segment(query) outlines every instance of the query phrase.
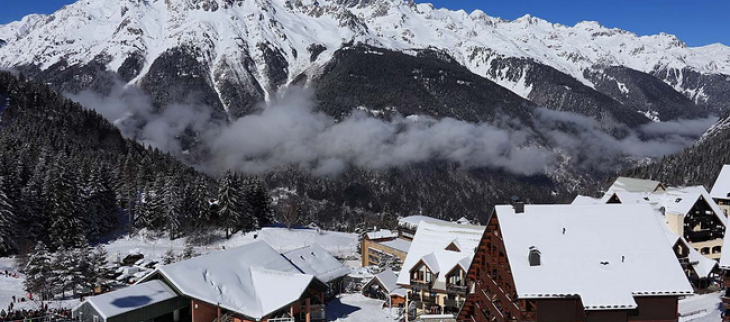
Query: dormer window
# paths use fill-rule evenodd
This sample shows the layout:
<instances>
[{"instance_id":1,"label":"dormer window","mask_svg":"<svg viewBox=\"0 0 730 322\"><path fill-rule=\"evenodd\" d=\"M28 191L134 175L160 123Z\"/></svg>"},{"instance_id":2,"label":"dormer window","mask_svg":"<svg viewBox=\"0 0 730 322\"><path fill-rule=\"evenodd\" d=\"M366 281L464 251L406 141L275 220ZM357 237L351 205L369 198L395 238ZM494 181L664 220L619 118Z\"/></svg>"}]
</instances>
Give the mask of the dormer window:
<instances>
[{"instance_id":1,"label":"dormer window","mask_svg":"<svg viewBox=\"0 0 730 322\"><path fill-rule=\"evenodd\" d=\"M461 252L461 250L458 246L455 241L453 242L451 242L445 249L445 250L457 252Z\"/></svg>"}]
</instances>

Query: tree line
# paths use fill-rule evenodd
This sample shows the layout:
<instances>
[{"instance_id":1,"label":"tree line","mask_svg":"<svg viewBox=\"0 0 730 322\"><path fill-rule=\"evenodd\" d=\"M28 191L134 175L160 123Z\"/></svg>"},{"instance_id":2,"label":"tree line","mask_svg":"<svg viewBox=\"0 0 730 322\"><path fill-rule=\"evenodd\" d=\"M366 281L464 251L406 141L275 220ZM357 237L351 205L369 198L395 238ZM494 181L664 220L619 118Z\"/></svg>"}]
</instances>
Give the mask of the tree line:
<instances>
[{"instance_id":1,"label":"tree line","mask_svg":"<svg viewBox=\"0 0 730 322\"><path fill-rule=\"evenodd\" d=\"M97 242L115 232L144 229L168 233L173 239L212 229L225 229L227 236L239 230L250 231L272 223L274 216L272 200L264 183L260 179L229 172L217 180L181 163L167 154L124 138L114 126L98 114L58 95L45 84L28 81L22 77L0 72L0 256L31 251L39 240L51 250L82 247L90 242Z\"/></svg>"}]
</instances>

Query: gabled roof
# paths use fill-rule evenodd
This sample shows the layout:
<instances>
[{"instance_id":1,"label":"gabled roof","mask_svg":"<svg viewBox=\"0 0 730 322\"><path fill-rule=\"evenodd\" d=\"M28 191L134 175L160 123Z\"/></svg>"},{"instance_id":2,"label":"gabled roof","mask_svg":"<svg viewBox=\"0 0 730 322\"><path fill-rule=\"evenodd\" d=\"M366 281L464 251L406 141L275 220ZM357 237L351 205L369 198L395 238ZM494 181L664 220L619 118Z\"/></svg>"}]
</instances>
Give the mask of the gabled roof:
<instances>
[{"instance_id":1,"label":"gabled roof","mask_svg":"<svg viewBox=\"0 0 730 322\"><path fill-rule=\"evenodd\" d=\"M386 270L376 275L373 280L378 282L384 287L386 292L390 294L400 288L399 287L396 282L398 277L391 269L386 269Z\"/></svg>"},{"instance_id":2,"label":"gabled roof","mask_svg":"<svg viewBox=\"0 0 730 322\"><path fill-rule=\"evenodd\" d=\"M447 273L459 265L467 271L474 255L475 250L481 240L485 227L444 222L436 223L420 222L405 261L402 267L402 272L410 272L419 262L423 262L434 274L438 274L434 281L434 288L445 287ZM410 285L410 274L400 274L397 281L398 285ZM445 248L456 240L462 251L450 251Z\"/></svg>"},{"instance_id":3,"label":"gabled roof","mask_svg":"<svg viewBox=\"0 0 730 322\"><path fill-rule=\"evenodd\" d=\"M694 205L702 198L709 206L713 210L713 214L724 224L726 220L724 215L721 209L703 186L684 187L670 188L665 191L656 193L638 192L616 191L609 190L602 199L603 204L607 202L615 195L623 204L648 204L658 210L662 209L666 213L687 215Z\"/></svg>"},{"instance_id":4,"label":"gabled roof","mask_svg":"<svg viewBox=\"0 0 730 322\"><path fill-rule=\"evenodd\" d=\"M313 275L303 274L294 265L263 241L258 241L247 245L159 267L157 272L165 277L178 290L188 297L216 305L219 303L221 308L258 320L298 300L315 279Z\"/></svg>"},{"instance_id":5,"label":"gabled roof","mask_svg":"<svg viewBox=\"0 0 730 322\"><path fill-rule=\"evenodd\" d=\"M327 283L331 281L347 275L349 271L342 263L320 246L316 244L288 252L283 255L302 272L306 274L313 275L323 283Z\"/></svg>"},{"instance_id":6,"label":"gabled roof","mask_svg":"<svg viewBox=\"0 0 730 322\"><path fill-rule=\"evenodd\" d=\"M662 228L655 218L654 211L649 205L525 205L524 213L516 214L512 206L495 206L495 213L499 221L509 263L512 270L518 297L522 299L579 296L586 310L630 309L638 307L633 296L677 296L685 294L692 294L693 290L675 256ZM527 255L533 245L541 252L541 265L531 267Z\"/></svg>"},{"instance_id":7,"label":"gabled roof","mask_svg":"<svg viewBox=\"0 0 730 322\"><path fill-rule=\"evenodd\" d=\"M105 320L116 316L174 298L178 296L169 286L162 281L158 280L151 281L131 286L112 292L87 298L86 302L82 302L79 307L85 303L89 303Z\"/></svg>"},{"instance_id":8,"label":"gabled roof","mask_svg":"<svg viewBox=\"0 0 730 322\"><path fill-rule=\"evenodd\" d=\"M669 226L665 213L681 213L685 214L692 208L686 208L689 204L693 205L703 193L704 188L700 186L696 187L677 188L671 188L663 193L632 193L623 191L613 192L608 192L599 202L608 202L614 194L622 203L627 205L644 204L650 205L654 210L654 214L672 248L678 241L687 247L689 251L688 257L697 276L706 277L717 267L717 262L702 255L698 252L683 238L674 233ZM707 195L707 191L704 191L705 198L718 215L719 208ZM678 203L677 199L681 199Z\"/></svg>"},{"instance_id":9,"label":"gabled roof","mask_svg":"<svg viewBox=\"0 0 730 322\"><path fill-rule=\"evenodd\" d=\"M711 197L718 199L730 199L730 165L724 165L713 186L711 192Z\"/></svg>"},{"instance_id":10,"label":"gabled roof","mask_svg":"<svg viewBox=\"0 0 730 322\"><path fill-rule=\"evenodd\" d=\"M618 177L614 183L608 190L617 191L640 192L655 192L665 190L666 188L661 182L657 181L641 179L626 177Z\"/></svg>"}]
</instances>

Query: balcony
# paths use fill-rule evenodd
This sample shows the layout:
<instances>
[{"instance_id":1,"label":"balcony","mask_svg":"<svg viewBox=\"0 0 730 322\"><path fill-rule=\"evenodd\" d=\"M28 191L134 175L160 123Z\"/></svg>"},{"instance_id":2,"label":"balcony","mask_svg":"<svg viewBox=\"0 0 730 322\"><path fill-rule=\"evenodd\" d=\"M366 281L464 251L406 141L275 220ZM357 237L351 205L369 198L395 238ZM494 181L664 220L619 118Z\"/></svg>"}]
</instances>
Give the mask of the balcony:
<instances>
[{"instance_id":1,"label":"balcony","mask_svg":"<svg viewBox=\"0 0 730 322\"><path fill-rule=\"evenodd\" d=\"M467 293L467 286L465 285L451 284L447 284L447 293L449 294L453 294L463 296L465 297Z\"/></svg>"},{"instance_id":2,"label":"balcony","mask_svg":"<svg viewBox=\"0 0 730 322\"><path fill-rule=\"evenodd\" d=\"M427 283L423 281L413 280L412 279L410 283L411 289L415 292L422 292L420 291L426 292L430 292L432 287L431 283Z\"/></svg>"}]
</instances>

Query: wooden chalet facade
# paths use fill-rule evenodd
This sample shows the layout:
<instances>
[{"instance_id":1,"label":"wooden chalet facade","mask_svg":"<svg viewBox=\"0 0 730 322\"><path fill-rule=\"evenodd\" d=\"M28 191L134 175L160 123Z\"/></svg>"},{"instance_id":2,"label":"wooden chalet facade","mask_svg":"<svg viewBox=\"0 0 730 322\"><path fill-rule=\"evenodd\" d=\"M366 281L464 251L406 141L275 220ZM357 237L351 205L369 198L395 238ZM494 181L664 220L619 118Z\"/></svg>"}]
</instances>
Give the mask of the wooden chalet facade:
<instances>
[{"instance_id":1,"label":"wooden chalet facade","mask_svg":"<svg viewBox=\"0 0 730 322\"><path fill-rule=\"evenodd\" d=\"M496 209L489 221L470 268L466 277L469 291L466 300L457 317L458 322L504 322L508 321L545 322L600 322L641 321L669 322L678 320L678 296L691 293L691 288L687 284L682 290L652 295L650 293L632 296L636 306L630 308L626 305L593 306L583 302L580 294L566 294L557 288L553 294L519 294L513 268L510 264L510 258L516 258L508 254L499 217ZM524 251L525 260L520 264L529 266L525 271L541 265L541 254L539 250L532 247ZM517 214L507 214L513 216L518 215L520 210L516 210ZM518 205L515 209L526 206ZM582 283L577 278L575 283Z\"/></svg>"},{"instance_id":2,"label":"wooden chalet facade","mask_svg":"<svg viewBox=\"0 0 730 322\"><path fill-rule=\"evenodd\" d=\"M474 252L484 231L484 226L463 225L445 222L421 222L414 236L413 242L396 284L405 290L406 321L418 319L423 315L447 315L454 318L466 299L467 292L466 275L472 260Z\"/></svg>"}]
</instances>

